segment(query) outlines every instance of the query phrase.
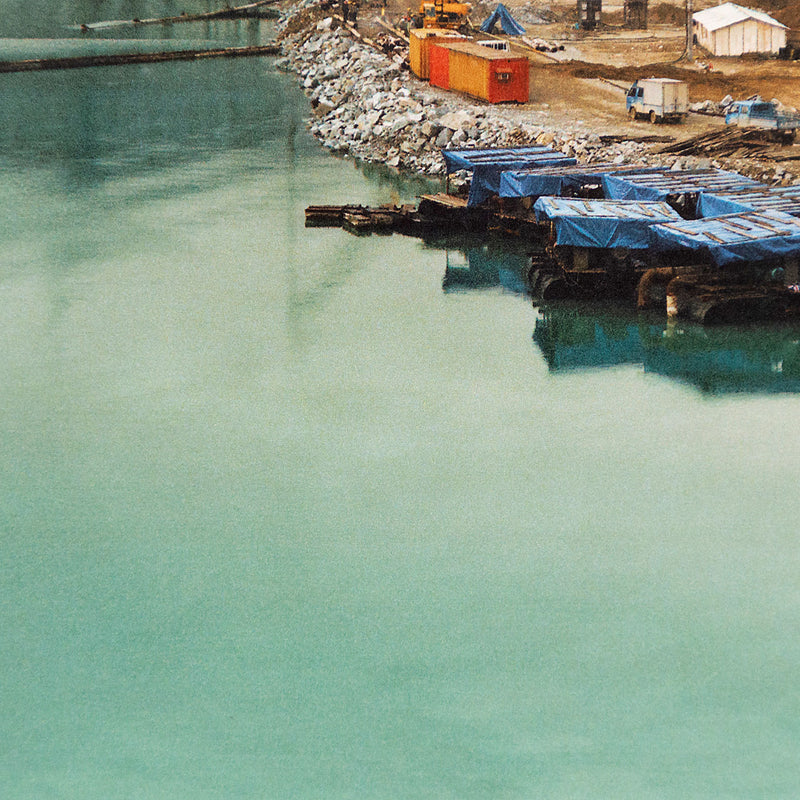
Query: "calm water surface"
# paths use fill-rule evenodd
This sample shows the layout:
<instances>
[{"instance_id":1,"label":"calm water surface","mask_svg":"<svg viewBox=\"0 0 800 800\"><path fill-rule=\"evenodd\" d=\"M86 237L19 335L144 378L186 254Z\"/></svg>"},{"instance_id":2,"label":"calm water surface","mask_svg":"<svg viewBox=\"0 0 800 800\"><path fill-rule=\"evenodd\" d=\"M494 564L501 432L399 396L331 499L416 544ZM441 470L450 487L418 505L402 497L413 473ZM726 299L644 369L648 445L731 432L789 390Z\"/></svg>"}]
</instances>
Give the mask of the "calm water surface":
<instances>
[{"instance_id":1,"label":"calm water surface","mask_svg":"<svg viewBox=\"0 0 800 800\"><path fill-rule=\"evenodd\" d=\"M575 306L535 310L520 290L521 256L491 243L426 243L398 236L357 238L338 230L303 229L303 209L310 203L410 201L424 187L361 170L320 150L305 132L306 99L266 61L255 60L4 76L0 132L0 449L0 798L143 798L464 799L795 798L800 794L800 594L798 546L798 330L707 331Z\"/></svg>"}]
</instances>

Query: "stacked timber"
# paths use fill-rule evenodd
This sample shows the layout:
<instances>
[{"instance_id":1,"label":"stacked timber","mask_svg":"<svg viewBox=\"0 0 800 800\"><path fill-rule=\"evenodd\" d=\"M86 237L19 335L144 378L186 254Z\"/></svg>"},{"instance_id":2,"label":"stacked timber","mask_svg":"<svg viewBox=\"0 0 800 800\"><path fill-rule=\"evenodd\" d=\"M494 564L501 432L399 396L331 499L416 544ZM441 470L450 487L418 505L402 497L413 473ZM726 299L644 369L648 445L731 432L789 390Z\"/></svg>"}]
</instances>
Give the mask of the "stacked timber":
<instances>
[{"instance_id":1,"label":"stacked timber","mask_svg":"<svg viewBox=\"0 0 800 800\"><path fill-rule=\"evenodd\" d=\"M654 152L662 154L712 156L725 156L734 158L747 157L754 158L771 156L776 142L776 133L783 133L768 129L747 129L735 127L727 127L659 148Z\"/></svg>"}]
</instances>

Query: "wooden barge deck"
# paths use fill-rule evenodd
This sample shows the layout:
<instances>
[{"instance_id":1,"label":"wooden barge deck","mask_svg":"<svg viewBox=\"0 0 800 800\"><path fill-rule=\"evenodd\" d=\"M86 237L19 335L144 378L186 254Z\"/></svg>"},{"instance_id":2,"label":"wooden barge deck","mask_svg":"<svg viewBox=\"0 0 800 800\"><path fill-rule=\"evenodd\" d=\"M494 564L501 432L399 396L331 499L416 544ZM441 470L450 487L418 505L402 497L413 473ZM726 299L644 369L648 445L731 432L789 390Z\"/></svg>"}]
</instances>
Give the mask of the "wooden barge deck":
<instances>
[{"instance_id":1,"label":"wooden barge deck","mask_svg":"<svg viewBox=\"0 0 800 800\"><path fill-rule=\"evenodd\" d=\"M469 207L465 197L440 193L420 196L418 205L366 207L359 205L312 205L305 209L305 227L341 227L350 232L358 234L398 232L407 235L425 236L431 234L454 232L495 232L510 235L529 234L540 225L530 213L510 213L500 209Z\"/></svg>"},{"instance_id":2,"label":"wooden barge deck","mask_svg":"<svg viewBox=\"0 0 800 800\"><path fill-rule=\"evenodd\" d=\"M420 196L418 205L368 207L357 205L317 205L306 208L306 227L340 227L356 235L396 233L424 237L456 232L512 235L531 242L530 263L526 279L534 303L568 299L621 301L640 309L659 309L672 316L707 324L720 322L800 319L800 294L795 286L737 280L737 276L720 277L700 258L674 263L657 263L649 255L618 249L590 252L591 248L554 247L550 224L536 221L530 210L519 206L508 210L500 203L470 208L465 197L441 193Z\"/></svg>"}]
</instances>

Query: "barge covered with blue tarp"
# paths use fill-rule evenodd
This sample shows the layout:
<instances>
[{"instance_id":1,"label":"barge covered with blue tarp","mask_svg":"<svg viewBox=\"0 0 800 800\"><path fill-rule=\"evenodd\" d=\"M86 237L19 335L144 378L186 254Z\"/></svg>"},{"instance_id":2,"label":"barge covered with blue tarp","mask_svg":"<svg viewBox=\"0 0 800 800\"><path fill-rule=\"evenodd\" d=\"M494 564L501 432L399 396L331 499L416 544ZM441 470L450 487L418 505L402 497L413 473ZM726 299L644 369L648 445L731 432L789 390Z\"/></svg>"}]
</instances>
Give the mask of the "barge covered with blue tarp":
<instances>
[{"instance_id":1,"label":"barge covered with blue tarp","mask_svg":"<svg viewBox=\"0 0 800 800\"><path fill-rule=\"evenodd\" d=\"M646 249L650 246L650 227L657 223L682 220L680 215L666 203L658 202L588 200L574 198L540 197L533 206L537 219L551 221L555 230L556 244L576 247Z\"/></svg>"},{"instance_id":2,"label":"barge covered with blue tarp","mask_svg":"<svg viewBox=\"0 0 800 800\"><path fill-rule=\"evenodd\" d=\"M620 200L647 200L658 201L682 195L703 193L716 194L735 192L757 187L767 188L766 185L740 174L718 169L704 170L664 170L653 172L642 172L617 176L612 174L603 175L603 187L606 198Z\"/></svg>"},{"instance_id":3,"label":"barge covered with blue tarp","mask_svg":"<svg viewBox=\"0 0 800 800\"><path fill-rule=\"evenodd\" d=\"M800 187L796 186L772 187L767 188L757 187L742 191L716 194L701 194L698 199L697 211L698 217L712 217L749 211L778 211L790 214L794 216L800 216Z\"/></svg>"},{"instance_id":4,"label":"barge covered with blue tarp","mask_svg":"<svg viewBox=\"0 0 800 800\"><path fill-rule=\"evenodd\" d=\"M574 157L569 157L544 145L526 147L452 150L441 151L445 160L447 174L460 170L466 170L472 173L469 195L468 206L474 206L499 193L501 176L507 170L528 168L536 166L565 166L578 164Z\"/></svg>"},{"instance_id":5,"label":"barge covered with blue tarp","mask_svg":"<svg viewBox=\"0 0 800 800\"><path fill-rule=\"evenodd\" d=\"M781 212L747 212L718 217L653 225L650 230L654 247L662 251L677 250L704 250L716 266L764 262L800 256L800 219Z\"/></svg>"},{"instance_id":6,"label":"barge covered with blue tarp","mask_svg":"<svg viewBox=\"0 0 800 800\"><path fill-rule=\"evenodd\" d=\"M527 163L535 162L536 158L543 153L549 153L555 155L562 155L546 145L532 145L523 147L507 148L478 148L441 151L445 162L447 174L463 169L471 171L475 166L490 164L496 166L503 166L507 169L521 168Z\"/></svg>"},{"instance_id":7,"label":"barge covered with blue tarp","mask_svg":"<svg viewBox=\"0 0 800 800\"><path fill-rule=\"evenodd\" d=\"M647 168L618 165L603 162L591 165L577 164L570 166L548 167L536 167L524 169L504 171L501 176L499 191L499 196L509 198L556 196L577 192L589 185L601 186L603 175L608 174L623 175L627 173L638 174L649 171L664 171L660 168Z\"/></svg>"}]
</instances>

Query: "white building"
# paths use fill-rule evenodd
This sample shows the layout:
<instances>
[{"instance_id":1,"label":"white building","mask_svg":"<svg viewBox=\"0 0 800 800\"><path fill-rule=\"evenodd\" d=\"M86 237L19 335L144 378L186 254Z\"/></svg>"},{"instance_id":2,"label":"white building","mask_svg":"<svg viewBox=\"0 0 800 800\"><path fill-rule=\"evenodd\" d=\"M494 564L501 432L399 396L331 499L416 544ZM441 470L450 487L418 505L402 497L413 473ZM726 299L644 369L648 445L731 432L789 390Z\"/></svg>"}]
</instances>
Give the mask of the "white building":
<instances>
[{"instance_id":1,"label":"white building","mask_svg":"<svg viewBox=\"0 0 800 800\"><path fill-rule=\"evenodd\" d=\"M779 49L786 46L787 27L764 12L746 8L730 2L719 5L693 14L693 29L697 43L718 56L737 56L747 53L777 53Z\"/></svg>"}]
</instances>

